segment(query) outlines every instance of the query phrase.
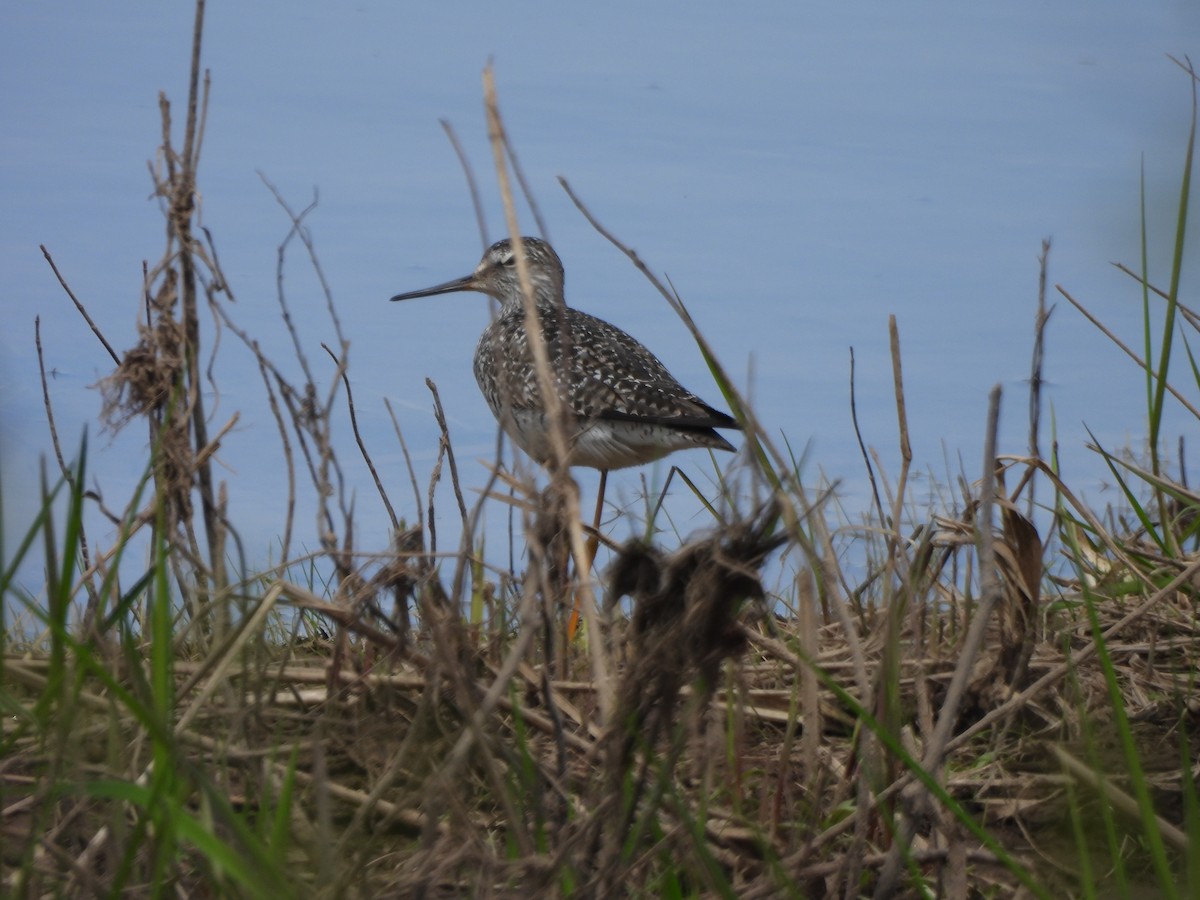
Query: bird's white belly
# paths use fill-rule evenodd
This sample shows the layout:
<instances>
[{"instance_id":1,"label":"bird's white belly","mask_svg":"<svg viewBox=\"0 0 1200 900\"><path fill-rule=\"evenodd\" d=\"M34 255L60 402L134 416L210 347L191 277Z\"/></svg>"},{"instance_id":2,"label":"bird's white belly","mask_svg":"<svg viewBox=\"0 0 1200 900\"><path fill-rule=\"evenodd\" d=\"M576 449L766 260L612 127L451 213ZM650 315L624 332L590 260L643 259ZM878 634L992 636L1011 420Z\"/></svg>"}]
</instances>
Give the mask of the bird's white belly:
<instances>
[{"instance_id":1,"label":"bird's white belly","mask_svg":"<svg viewBox=\"0 0 1200 900\"><path fill-rule=\"evenodd\" d=\"M569 436L570 451L567 464L609 470L642 464L659 459L674 451L700 445L685 432L678 432L658 425L633 422L595 420L587 423L576 423L575 433ZM552 454L546 417L542 414L524 410L514 410L501 418L504 429L518 446L538 462L547 462Z\"/></svg>"}]
</instances>

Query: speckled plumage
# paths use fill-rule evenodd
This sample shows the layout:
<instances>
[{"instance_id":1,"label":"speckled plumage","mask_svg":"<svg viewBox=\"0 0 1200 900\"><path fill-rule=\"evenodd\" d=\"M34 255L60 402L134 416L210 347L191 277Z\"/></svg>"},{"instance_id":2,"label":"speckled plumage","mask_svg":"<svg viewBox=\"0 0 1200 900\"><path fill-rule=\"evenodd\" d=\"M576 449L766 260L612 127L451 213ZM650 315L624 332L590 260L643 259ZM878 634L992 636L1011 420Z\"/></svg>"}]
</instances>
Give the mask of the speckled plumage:
<instances>
[{"instance_id":1,"label":"speckled plumage","mask_svg":"<svg viewBox=\"0 0 1200 900\"><path fill-rule=\"evenodd\" d=\"M740 427L732 417L710 406L680 384L645 346L617 327L565 304L563 263L548 243L527 236L523 243L547 351L562 398L575 419L569 463L607 470L651 462L679 449L702 447L732 451L734 447L713 429ZM507 239L491 245L472 275L423 290L397 295L393 301L460 291L478 291L492 295L501 303L500 314L480 336L474 359L474 371L482 393L503 428L522 449L540 462L549 458L548 426L529 343L513 247Z\"/></svg>"}]
</instances>

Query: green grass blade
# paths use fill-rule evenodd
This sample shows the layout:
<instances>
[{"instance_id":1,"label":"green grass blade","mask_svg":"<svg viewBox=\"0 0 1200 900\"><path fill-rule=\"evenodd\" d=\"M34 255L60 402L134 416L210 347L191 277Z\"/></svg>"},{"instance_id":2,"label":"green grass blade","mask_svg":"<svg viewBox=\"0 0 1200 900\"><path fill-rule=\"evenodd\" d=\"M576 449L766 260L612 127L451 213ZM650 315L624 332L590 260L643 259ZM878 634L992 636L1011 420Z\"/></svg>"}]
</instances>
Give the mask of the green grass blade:
<instances>
[{"instance_id":1,"label":"green grass blade","mask_svg":"<svg viewBox=\"0 0 1200 900\"><path fill-rule=\"evenodd\" d=\"M1153 802L1126 711L1121 688L1100 622L1094 595L1085 585L1083 596L1098 660L1108 688L1113 716L1133 794L1138 803L1142 832L1164 897L1177 899L1174 876L1171 870Z\"/></svg>"}]
</instances>

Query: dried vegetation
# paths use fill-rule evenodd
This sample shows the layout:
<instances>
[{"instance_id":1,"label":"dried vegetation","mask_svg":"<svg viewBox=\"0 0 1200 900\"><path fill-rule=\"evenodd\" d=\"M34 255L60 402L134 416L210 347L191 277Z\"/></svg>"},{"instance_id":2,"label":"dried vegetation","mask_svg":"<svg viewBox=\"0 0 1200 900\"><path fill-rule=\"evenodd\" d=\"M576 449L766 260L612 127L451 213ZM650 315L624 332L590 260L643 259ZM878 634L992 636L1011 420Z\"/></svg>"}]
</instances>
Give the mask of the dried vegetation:
<instances>
[{"instance_id":1,"label":"dried vegetation","mask_svg":"<svg viewBox=\"0 0 1200 900\"><path fill-rule=\"evenodd\" d=\"M115 513L86 491L85 451L70 465L56 442L67 518L49 501L29 540L45 540L51 564L43 596L22 596L4 560L3 752L0 770L5 891L14 895L341 896L943 896L1082 895L1103 882L1127 894L1147 885L1182 896L1199 885L1197 818L1197 498L1152 449L1146 470L1112 459L1114 478L1129 488L1127 517L1091 511L1037 452L1044 283L1037 321L1030 456L1000 457L994 446L999 393L992 395L985 466L936 515L907 507L908 451L897 326L892 326L902 469L862 526L847 524L826 495L810 500L790 459L778 453L696 334L747 433L747 449L723 478L711 528L674 547L635 541L613 548L599 606L567 561L583 544L576 487L558 466L543 489L499 470L474 510L466 507L446 430L428 506L445 460L465 528L460 552L435 556L433 527L414 483L414 525L393 516L391 547L359 547L331 414L348 403L347 344L329 304L335 343L323 383L295 341L303 382L294 385L236 323L211 236L192 228L202 117L198 41L183 149L173 147L168 103L156 179L170 246L147 277L137 340L103 385L110 425L148 427L147 487ZM234 415L210 438L201 320L205 311L256 358L292 488L279 516L284 566L251 576L228 574L240 542L210 467ZM499 571L477 555L479 508L508 502L524 522L517 568ZM318 504L316 557L290 557L298 496ZM82 530L89 504L120 526L120 540L100 550ZM149 533L144 577L127 583L124 550ZM564 642L562 622L578 595L588 626L582 641ZM1161 308L1194 338L1174 277ZM300 212L289 235L311 251ZM503 133L492 103L499 162L505 163ZM863 453L873 484L888 480ZM326 572L320 589L296 574ZM767 564L788 582L764 585ZM17 639L32 620L41 637Z\"/></svg>"}]
</instances>

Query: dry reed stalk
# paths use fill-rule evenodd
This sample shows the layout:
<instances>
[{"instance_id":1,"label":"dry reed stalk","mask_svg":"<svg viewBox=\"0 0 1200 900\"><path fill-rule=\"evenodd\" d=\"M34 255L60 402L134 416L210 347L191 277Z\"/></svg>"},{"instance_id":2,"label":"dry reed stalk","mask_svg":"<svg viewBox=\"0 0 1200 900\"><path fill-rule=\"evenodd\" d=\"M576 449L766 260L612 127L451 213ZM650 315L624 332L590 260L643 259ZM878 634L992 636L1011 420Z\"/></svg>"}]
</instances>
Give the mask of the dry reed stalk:
<instances>
[{"instance_id":1,"label":"dry reed stalk","mask_svg":"<svg viewBox=\"0 0 1200 900\"><path fill-rule=\"evenodd\" d=\"M545 413L550 426L548 433L552 455L550 471L566 502L566 526L578 576L582 610L591 639L588 643L594 679L599 686L598 701L602 723L610 722L613 711L613 696L611 684L611 665L605 645L595 597L590 580L590 562L582 530L578 491L567 470L568 444L567 437L568 413L558 394L534 300L534 294L524 253L504 155L509 145L500 116L491 66L482 74L489 132L508 228L513 245L525 307L527 333L531 336L530 347Z\"/></svg>"}]
</instances>

